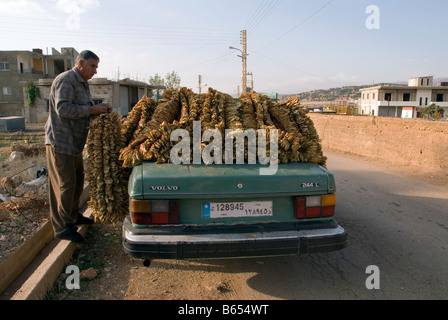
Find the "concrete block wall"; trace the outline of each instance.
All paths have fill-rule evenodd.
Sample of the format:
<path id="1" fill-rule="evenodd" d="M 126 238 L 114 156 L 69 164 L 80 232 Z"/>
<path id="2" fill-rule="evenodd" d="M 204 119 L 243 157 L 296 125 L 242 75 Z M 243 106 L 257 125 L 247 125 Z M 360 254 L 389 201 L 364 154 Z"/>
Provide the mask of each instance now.
<path id="1" fill-rule="evenodd" d="M 379 117 L 346 116 L 340 115 L 310 114 L 320 137 L 324 149 L 333 150 L 369 157 L 373 161 L 379 159 L 403 166 L 412 166 L 424 172 L 442 173 L 447 175 L 448 169 L 448 121 L 433 121 L 421 119 L 406 119 Z"/>

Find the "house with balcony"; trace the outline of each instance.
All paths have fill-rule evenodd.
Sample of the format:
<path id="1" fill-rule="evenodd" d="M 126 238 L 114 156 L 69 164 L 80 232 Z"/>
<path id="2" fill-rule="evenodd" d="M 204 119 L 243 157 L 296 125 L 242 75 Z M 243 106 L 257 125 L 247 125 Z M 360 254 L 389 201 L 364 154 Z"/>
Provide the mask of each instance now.
<path id="1" fill-rule="evenodd" d="M 359 109 L 361 114 L 368 115 L 388 117 L 409 118 L 415 118 L 419 116 L 421 110 L 435 103 L 444 110 L 444 118 L 446 119 L 448 115 L 448 82 L 442 82 L 438 85 L 434 85 L 432 76 L 425 77 L 417 77 L 409 79 L 408 85 L 381 85 L 360 89 L 361 97 L 359 101 Z"/>
<path id="2" fill-rule="evenodd" d="M 73 48 L 62 48 L 60 52 L 53 48 L 51 54 L 44 54 L 43 49 L 34 49 L 31 51 L 0 51 L 0 117 L 13 116 L 23 116 L 24 102 L 24 92 L 23 87 L 29 80 L 54 79 L 57 75 L 74 67 L 76 58 L 79 53 Z"/>
<path id="3" fill-rule="evenodd" d="M 0 117 L 24 117 L 27 123 L 45 123 L 48 117 L 50 88 L 55 77 L 60 74 L 73 68 L 79 53 L 73 48 L 62 48 L 60 52 L 53 48 L 50 54 L 44 54 L 42 49 L 34 49 L 30 51 L 0 51 Z M 152 86 L 147 83 L 126 79 L 113 81 L 108 79 L 94 77 L 89 82 L 93 103 L 110 103 L 116 112 L 125 117 L 139 100 L 144 96 L 152 97 L 156 91 L 166 89 L 164 86 Z M 29 80 L 33 80 L 35 86 L 39 89 L 40 97 L 36 99 L 33 107 L 28 106 L 25 89 Z"/>

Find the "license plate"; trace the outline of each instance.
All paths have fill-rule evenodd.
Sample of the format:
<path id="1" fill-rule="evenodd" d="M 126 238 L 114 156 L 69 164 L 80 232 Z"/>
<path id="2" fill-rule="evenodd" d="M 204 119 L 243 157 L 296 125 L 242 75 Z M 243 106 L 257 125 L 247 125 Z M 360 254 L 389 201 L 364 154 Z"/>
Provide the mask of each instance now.
<path id="1" fill-rule="evenodd" d="M 202 208 L 203 218 L 211 219 L 226 218 L 258 217 L 273 216 L 273 205 L 272 201 L 265 201 L 261 202 L 241 202 L 219 203 L 203 203 Z"/>

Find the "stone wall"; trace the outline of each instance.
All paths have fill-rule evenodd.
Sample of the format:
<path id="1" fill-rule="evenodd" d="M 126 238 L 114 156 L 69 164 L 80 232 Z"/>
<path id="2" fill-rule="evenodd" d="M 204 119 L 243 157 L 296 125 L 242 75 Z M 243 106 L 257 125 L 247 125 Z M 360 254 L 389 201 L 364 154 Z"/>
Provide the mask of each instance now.
<path id="1" fill-rule="evenodd" d="M 51 86 L 53 80 L 42 79 L 36 82 L 40 92 L 40 98 L 36 98 L 35 104 L 33 107 L 29 107 L 25 100 L 24 113 L 27 123 L 39 123 L 41 124 L 46 122 L 48 118 L 49 112 L 49 98 L 50 94 Z M 104 80 L 106 81 L 96 81 L 96 83 L 90 86 L 91 95 L 93 100 L 100 100 L 105 103 L 113 104 L 113 85 L 110 81 Z"/>
<path id="2" fill-rule="evenodd" d="M 424 172 L 448 172 L 448 121 L 434 121 L 419 119 L 405 119 L 381 117 L 370 117 L 335 115 L 314 114 L 309 113 L 321 138 L 323 149 L 334 150 L 368 157 L 372 159 L 379 159 L 397 165 L 414 167 Z"/>

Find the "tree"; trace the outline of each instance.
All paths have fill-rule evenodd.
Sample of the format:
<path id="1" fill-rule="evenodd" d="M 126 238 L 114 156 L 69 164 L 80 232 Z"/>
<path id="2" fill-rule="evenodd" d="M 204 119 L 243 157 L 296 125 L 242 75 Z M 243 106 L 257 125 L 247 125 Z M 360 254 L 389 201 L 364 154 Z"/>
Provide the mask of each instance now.
<path id="1" fill-rule="evenodd" d="M 164 79 L 157 73 L 153 76 L 155 77 L 150 77 L 149 81 L 150 85 L 158 86 L 161 85 L 165 85 L 165 79 Z"/>
<path id="2" fill-rule="evenodd" d="M 28 104 L 30 107 L 34 106 L 36 98 L 40 98 L 40 92 L 38 87 L 36 87 L 33 80 L 29 80 L 25 89 L 26 101 L 27 99 Z"/>
<path id="3" fill-rule="evenodd" d="M 155 77 L 150 77 L 149 82 L 152 85 L 163 85 L 167 87 L 168 88 L 174 88 L 179 89 L 180 85 L 181 79 L 175 71 L 170 72 L 172 73 L 167 73 L 164 79 L 157 73 L 153 76 Z"/>
<path id="4" fill-rule="evenodd" d="M 437 105 L 435 104 L 431 104 L 431 105 L 427 107 L 422 110 L 422 116 L 425 118 L 435 119 L 438 120 L 442 118 L 444 113 L 444 110 Z"/>
<path id="5" fill-rule="evenodd" d="M 167 74 L 165 78 L 165 84 L 167 88 L 172 88 L 179 89 L 180 87 L 181 78 L 179 77 L 175 71 L 171 71 L 173 72 Z"/>

